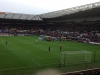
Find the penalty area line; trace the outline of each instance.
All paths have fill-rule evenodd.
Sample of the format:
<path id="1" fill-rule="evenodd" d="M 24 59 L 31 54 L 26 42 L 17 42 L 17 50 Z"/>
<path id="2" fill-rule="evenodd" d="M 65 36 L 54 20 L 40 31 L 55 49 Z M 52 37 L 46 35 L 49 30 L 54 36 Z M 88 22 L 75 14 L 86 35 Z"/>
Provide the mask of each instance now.
<path id="1" fill-rule="evenodd" d="M 13 70 L 22 69 L 34 67 L 39 66 L 41 65 L 38 63 L 37 62 L 38 65 L 33 66 L 21 67 L 15 68 L 5 69 L 1 69 L 0 72 L 4 71 Z M 52 63 L 50 64 L 44 64 L 40 66 L 50 65 L 56 64 L 58 63 Z"/>
<path id="2" fill-rule="evenodd" d="M 12 70 L 21 69 L 34 67 L 38 66 L 40 65 L 34 65 L 36 66 L 32 66 L 22 67 L 15 68 L 5 69 L 0 70 L 1 71 Z"/>
<path id="3" fill-rule="evenodd" d="M 35 60 L 31 60 L 40 66 L 43 66 L 37 62 Z"/>

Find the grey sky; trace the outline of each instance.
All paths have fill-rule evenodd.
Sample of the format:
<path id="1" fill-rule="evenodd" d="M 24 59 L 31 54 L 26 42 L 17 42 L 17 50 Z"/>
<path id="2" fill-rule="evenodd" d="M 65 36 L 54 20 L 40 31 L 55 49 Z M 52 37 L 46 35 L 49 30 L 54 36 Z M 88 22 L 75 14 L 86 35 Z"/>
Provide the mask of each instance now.
<path id="1" fill-rule="evenodd" d="M 0 12 L 9 12 L 18 13 L 33 14 L 39 14 L 55 11 L 65 9 L 73 7 L 82 5 L 96 2 L 100 1 L 100 0 L 0 0 Z"/>

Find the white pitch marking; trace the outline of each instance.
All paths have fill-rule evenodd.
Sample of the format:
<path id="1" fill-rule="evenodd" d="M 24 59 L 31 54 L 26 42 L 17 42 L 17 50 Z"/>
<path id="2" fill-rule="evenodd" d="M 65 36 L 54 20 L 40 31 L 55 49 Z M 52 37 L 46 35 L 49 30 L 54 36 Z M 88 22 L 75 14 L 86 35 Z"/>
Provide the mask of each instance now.
<path id="1" fill-rule="evenodd" d="M 35 67 L 35 66 L 19 67 L 19 68 L 2 69 L 2 70 L 0 70 L 0 71 L 4 71 L 4 70 L 13 70 L 13 69 L 29 68 L 29 67 Z M 37 65 L 36 65 L 37 66 Z"/>
<path id="2" fill-rule="evenodd" d="M 40 66 L 40 65 L 34 65 L 36 66 L 32 66 L 22 67 L 16 68 L 4 69 L 0 70 L 1 71 L 10 70 L 19 69 L 32 67 Z M 41 66 L 47 65 L 51 65 L 56 64 L 58 63 L 53 63 L 49 64 L 45 64 L 41 65 Z"/>
<path id="3" fill-rule="evenodd" d="M 40 66 L 43 66 L 37 62 L 35 60 L 31 60 Z"/>

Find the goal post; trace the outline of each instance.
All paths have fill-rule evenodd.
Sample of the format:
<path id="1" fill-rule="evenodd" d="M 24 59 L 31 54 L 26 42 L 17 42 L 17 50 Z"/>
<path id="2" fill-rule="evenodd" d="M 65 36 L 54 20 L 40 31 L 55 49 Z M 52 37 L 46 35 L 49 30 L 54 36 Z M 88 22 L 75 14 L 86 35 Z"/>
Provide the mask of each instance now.
<path id="1" fill-rule="evenodd" d="M 91 62 L 91 58 L 92 52 L 84 50 L 79 50 L 81 51 L 70 51 L 62 52 L 61 55 L 61 63 L 65 65 L 67 64 L 71 64 L 84 63 Z"/>

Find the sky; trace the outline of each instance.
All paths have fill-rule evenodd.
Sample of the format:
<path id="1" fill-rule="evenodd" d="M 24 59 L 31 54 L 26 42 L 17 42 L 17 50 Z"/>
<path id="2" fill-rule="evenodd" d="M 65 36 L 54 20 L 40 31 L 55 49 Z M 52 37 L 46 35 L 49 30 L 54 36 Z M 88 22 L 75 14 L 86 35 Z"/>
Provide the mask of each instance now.
<path id="1" fill-rule="evenodd" d="M 55 11 L 69 8 L 83 5 L 92 3 L 97 2 L 99 2 L 100 0 L 0 0 L 0 12 L 6 12 L 19 13 L 28 14 L 32 14 L 36 15 L 46 13 Z"/>

